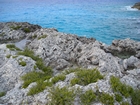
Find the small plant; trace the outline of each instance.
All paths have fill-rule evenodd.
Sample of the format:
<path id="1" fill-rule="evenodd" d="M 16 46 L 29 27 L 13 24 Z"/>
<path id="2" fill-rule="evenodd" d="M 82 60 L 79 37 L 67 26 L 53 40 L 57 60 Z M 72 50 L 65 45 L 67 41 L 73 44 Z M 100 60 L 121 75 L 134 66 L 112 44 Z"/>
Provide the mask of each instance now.
<path id="1" fill-rule="evenodd" d="M 132 100 L 131 101 L 133 105 L 140 105 L 140 90 L 136 89 L 131 95 Z"/>
<path id="2" fill-rule="evenodd" d="M 106 93 L 102 93 L 100 97 L 100 101 L 104 104 L 107 105 L 114 105 L 114 99 L 112 95 L 111 97 L 111 95 Z"/>
<path id="3" fill-rule="evenodd" d="M 4 95 L 7 93 L 3 92 L 0 92 L 0 97 L 6 96 Z"/>
<path id="4" fill-rule="evenodd" d="M 96 100 L 96 96 L 94 92 L 90 89 L 91 90 L 88 90 L 83 94 L 80 95 L 80 98 L 83 105 L 91 105 L 91 101 L 92 102 Z"/>
<path id="5" fill-rule="evenodd" d="M 18 51 L 22 51 L 13 44 L 9 44 L 7 45 L 6 46 L 6 47 L 13 51 L 17 50 Z"/>
<path id="6" fill-rule="evenodd" d="M 21 77 L 24 82 L 22 87 L 24 88 L 28 87 L 28 86 L 30 83 L 40 81 L 40 80 L 43 81 L 51 78 L 51 76 L 49 76 L 44 73 L 32 71 L 33 72 L 30 72 L 26 74 Z"/>
<path id="7" fill-rule="evenodd" d="M 53 78 L 52 78 L 51 82 L 54 84 L 58 82 L 59 81 L 64 81 L 66 77 L 65 75 L 61 74 L 57 76 L 56 76 Z"/>
<path id="8" fill-rule="evenodd" d="M 11 54 L 10 54 L 5 57 L 9 58 L 11 57 Z"/>
<path id="9" fill-rule="evenodd" d="M 27 95 L 32 95 L 42 92 L 46 87 L 47 86 L 52 86 L 52 83 L 50 82 L 46 82 L 39 80 L 41 81 L 38 81 L 36 86 L 32 87 L 29 91 Z"/>
<path id="10" fill-rule="evenodd" d="M 123 102 L 119 105 L 131 105 L 127 102 Z"/>
<path id="11" fill-rule="evenodd" d="M 36 61 L 36 65 L 39 69 L 43 71 L 48 75 L 52 75 L 52 69 L 50 67 L 46 67 L 43 62 L 42 58 L 39 57 L 34 55 L 34 52 L 26 48 L 25 47 L 24 51 L 18 52 L 19 55 L 23 55 L 31 58 Z"/>
<path id="12" fill-rule="evenodd" d="M 48 35 L 43 35 L 39 37 L 38 36 L 38 40 L 43 39 L 41 38 L 46 38 L 47 36 Z"/>
<path id="13" fill-rule="evenodd" d="M 19 61 L 19 65 L 24 66 L 26 66 L 26 62 L 24 61 Z"/>
<path id="14" fill-rule="evenodd" d="M 116 93 L 115 96 L 116 101 L 121 102 L 123 99 L 123 97 L 119 94 Z"/>
<path id="15" fill-rule="evenodd" d="M 22 30 L 26 33 L 30 33 L 31 32 L 29 28 L 25 28 Z"/>
<path id="16" fill-rule="evenodd" d="M 71 85 L 79 84 L 80 85 L 84 85 L 84 86 L 89 84 L 92 83 L 96 82 L 100 79 L 103 79 L 103 77 L 97 69 L 90 70 L 84 69 L 82 70 L 80 70 L 76 72 L 76 76 L 78 76 L 76 78 L 71 80 Z"/>
<path id="17" fill-rule="evenodd" d="M 21 26 L 11 26 L 10 28 L 14 29 L 12 30 L 17 30 L 21 28 Z"/>
<path id="18" fill-rule="evenodd" d="M 4 36 L 6 34 L 4 32 L 0 34 L 0 36 Z"/>
<path id="19" fill-rule="evenodd" d="M 19 56 L 15 55 L 17 56 L 12 56 L 12 58 L 17 58 Z"/>
<path id="20" fill-rule="evenodd" d="M 121 83 L 121 80 L 120 82 L 119 78 L 112 76 L 110 79 L 110 81 L 113 91 L 121 93 L 121 94 L 127 98 L 128 97 L 133 93 L 133 88 L 125 84 Z"/>
<path id="21" fill-rule="evenodd" d="M 50 100 L 48 104 L 51 105 L 73 105 L 73 102 L 75 98 L 75 95 L 74 90 L 70 90 L 66 87 L 61 88 L 57 87 L 52 87 L 52 90 L 51 88 L 49 96 L 51 100 Z"/>

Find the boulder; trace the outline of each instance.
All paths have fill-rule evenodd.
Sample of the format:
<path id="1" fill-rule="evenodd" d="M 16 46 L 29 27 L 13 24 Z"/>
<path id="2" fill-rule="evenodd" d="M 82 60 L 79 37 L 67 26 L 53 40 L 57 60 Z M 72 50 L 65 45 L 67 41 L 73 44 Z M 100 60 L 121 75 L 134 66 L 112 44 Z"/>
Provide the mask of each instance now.
<path id="1" fill-rule="evenodd" d="M 136 9 L 140 10 L 140 2 L 136 3 L 132 6 L 132 8 L 136 8 Z"/>

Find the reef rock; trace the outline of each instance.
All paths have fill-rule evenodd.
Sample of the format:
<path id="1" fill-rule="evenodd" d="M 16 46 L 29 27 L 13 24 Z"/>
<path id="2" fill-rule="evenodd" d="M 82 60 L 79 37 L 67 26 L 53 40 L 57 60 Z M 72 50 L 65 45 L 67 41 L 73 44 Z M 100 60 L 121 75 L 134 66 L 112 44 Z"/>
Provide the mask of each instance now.
<path id="1" fill-rule="evenodd" d="M 140 10 L 140 2 L 136 3 L 132 6 L 132 8 L 136 8 L 136 9 Z"/>

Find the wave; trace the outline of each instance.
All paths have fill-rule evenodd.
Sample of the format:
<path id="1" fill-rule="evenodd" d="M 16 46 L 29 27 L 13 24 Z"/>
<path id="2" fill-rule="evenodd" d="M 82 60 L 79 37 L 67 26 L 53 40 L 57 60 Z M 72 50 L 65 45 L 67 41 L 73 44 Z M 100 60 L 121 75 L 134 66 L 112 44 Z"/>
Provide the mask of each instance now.
<path id="1" fill-rule="evenodd" d="M 133 6 L 125 6 L 125 8 L 124 9 L 128 11 L 138 11 L 138 9 L 134 8 L 130 8 Z"/>

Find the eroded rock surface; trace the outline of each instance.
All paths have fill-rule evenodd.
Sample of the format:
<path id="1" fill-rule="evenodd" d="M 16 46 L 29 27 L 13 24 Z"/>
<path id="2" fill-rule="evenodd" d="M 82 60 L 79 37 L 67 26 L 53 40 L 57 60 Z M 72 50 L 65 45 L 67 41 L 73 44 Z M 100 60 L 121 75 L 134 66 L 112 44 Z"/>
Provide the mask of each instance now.
<path id="1" fill-rule="evenodd" d="M 0 37 L 0 43 L 2 39 L 5 42 L 10 42 L 9 40 L 10 36 L 13 40 L 18 40 L 23 38 L 23 37 L 27 39 L 26 46 L 30 50 L 34 51 L 35 55 L 37 55 L 42 58 L 46 66 L 51 66 L 54 72 L 54 76 L 60 74 L 65 70 L 71 68 L 83 68 L 92 69 L 96 68 L 105 76 L 103 80 L 99 80 L 95 83 L 93 83 L 83 86 L 77 84 L 69 88 L 79 88 L 85 91 L 89 89 L 96 91 L 98 86 L 99 92 L 105 92 L 110 94 L 114 94 L 111 88 L 110 83 L 110 77 L 113 75 L 119 77 L 122 82 L 133 87 L 135 89 L 140 89 L 140 43 L 130 39 L 120 40 L 114 40 L 110 46 L 104 44 L 92 38 L 79 37 L 75 35 L 68 34 L 59 32 L 55 29 L 42 28 L 36 25 L 32 25 L 28 23 L 10 23 L 0 23 L 0 32 L 6 32 Z M 17 55 L 17 51 L 12 51 L 5 46 L 8 44 L 0 44 L 0 87 L 0 92 L 6 92 L 6 96 L 0 97 L 0 105 L 8 105 L 6 104 L 14 105 L 20 105 L 24 104 L 29 105 L 45 105 L 48 101 L 49 88 L 47 88 L 42 92 L 38 94 L 31 96 L 27 96 L 29 89 L 36 85 L 36 82 L 30 84 L 26 89 L 22 88 L 23 81 L 21 80 L 21 76 L 33 70 L 36 62 L 32 58 L 20 55 Z M 66 74 L 66 79 L 63 81 L 59 81 L 53 85 L 62 87 L 66 86 L 70 86 L 70 81 L 77 75 L 73 72 L 74 73 Z M 74 100 L 74 105 L 80 105 L 79 97 Z M 24 27 L 32 28 L 29 33 L 23 31 Z M 26 62 L 26 66 L 19 65 L 19 60 L 22 60 Z M 11 30 L 10 28 L 11 26 L 17 27 L 18 30 Z M 130 98 L 124 99 L 130 103 L 131 103 Z M 94 103 L 94 105 L 101 105 L 101 103 L 99 102 Z M 119 103 L 115 101 L 115 105 L 119 105 Z M 18 28 L 17 26 L 22 26 Z M 49 80 L 51 81 L 53 77 Z"/>

